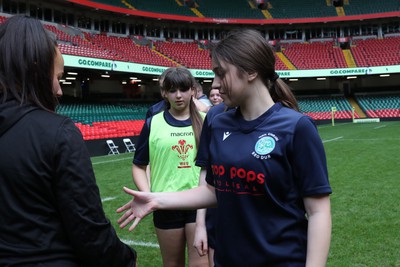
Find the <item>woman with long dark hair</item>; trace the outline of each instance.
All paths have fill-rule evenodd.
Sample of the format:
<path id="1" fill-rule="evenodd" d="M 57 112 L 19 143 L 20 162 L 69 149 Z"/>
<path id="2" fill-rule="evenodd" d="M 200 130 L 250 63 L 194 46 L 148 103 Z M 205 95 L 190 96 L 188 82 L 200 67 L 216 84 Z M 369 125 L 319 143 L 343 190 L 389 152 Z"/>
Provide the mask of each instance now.
<path id="1" fill-rule="evenodd" d="M 136 266 L 136 252 L 119 240 L 113 227 L 104 214 L 89 155 L 80 132 L 71 119 L 55 113 L 57 98 L 63 94 L 59 83 L 64 71 L 64 61 L 54 39 L 45 29 L 39 20 L 25 16 L 18 15 L 10 18 L 0 25 L 0 146 L 2 150 L 0 158 L 0 266 L 41 266 L 45 267 L 112 266 Z"/>

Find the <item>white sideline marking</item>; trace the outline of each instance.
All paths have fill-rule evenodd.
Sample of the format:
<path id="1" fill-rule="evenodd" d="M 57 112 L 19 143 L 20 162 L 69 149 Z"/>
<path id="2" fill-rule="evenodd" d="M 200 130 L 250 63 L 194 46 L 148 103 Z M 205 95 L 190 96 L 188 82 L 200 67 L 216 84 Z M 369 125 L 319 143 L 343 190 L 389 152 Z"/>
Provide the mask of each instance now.
<path id="1" fill-rule="evenodd" d="M 149 247 L 159 248 L 159 244 L 155 243 L 139 241 L 135 241 L 131 240 L 121 239 L 122 242 L 128 245 L 138 246 Z"/>
<path id="2" fill-rule="evenodd" d="M 116 197 L 104 197 L 106 198 L 102 198 L 101 201 L 102 202 L 110 201 L 111 200 L 116 199 Z"/>
<path id="3" fill-rule="evenodd" d="M 383 125 L 379 126 L 373 128 L 376 129 L 387 127 L 386 126 L 386 125 Z"/>
<path id="4" fill-rule="evenodd" d="M 323 143 L 334 141 L 338 140 L 343 138 L 343 136 L 341 136 L 336 138 L 325 140 L 324 139 Z"/>
<path id="5" fill-rule="evenodd" d="M 363 138 L 357 139 L 350 139 L 348 138 L 344 140 L 349 141 L 358 141 L 356 142 L 365 141 L 370 141 L 374 142 L 387 141 L 399 141 L 400 139 L 400 138 L 374 138 L 376 139 L 372 138 L 368 138 L 364 139 Z"/>
<path id="6" fill-rule="evenodd" d="M 123 158 L 111 160 L 105 161 L 103 161 L 92 163 L 92 165 L 102 164 L 107 163 L 120 161 L 128 159 L 134 159 L 131 157 L 127 158 Z"/>

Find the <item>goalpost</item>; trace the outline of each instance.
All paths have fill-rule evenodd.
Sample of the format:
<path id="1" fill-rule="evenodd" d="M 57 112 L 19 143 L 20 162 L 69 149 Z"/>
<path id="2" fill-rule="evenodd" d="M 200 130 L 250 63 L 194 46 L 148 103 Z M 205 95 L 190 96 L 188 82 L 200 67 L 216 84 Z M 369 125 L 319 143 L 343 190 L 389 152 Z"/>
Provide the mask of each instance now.
<path id="1" fill-rule="evenodd" d="M 355 109 L 356 108 L 352 107 L 352 119 L 353 123 L 374 123 L 378 122 L 378 123 L 380 122 L 380 118 L 362 118 L 356 119 L 354 115 Z"/>
<path id="2" fill-rule="evenodd" d="M 356 108 L 352 107 L 352 122 L 355 123 L 378 123 L 380 122 L 380 118 L 360 118 L 356 119 L 354 113 L 355 113 L 355 109 Z M 331 109 L 331 122 L 333 127 L 335 124 L 335 113 L 337 110 L 338 109 L 334 106 L 332 106 Z"/>

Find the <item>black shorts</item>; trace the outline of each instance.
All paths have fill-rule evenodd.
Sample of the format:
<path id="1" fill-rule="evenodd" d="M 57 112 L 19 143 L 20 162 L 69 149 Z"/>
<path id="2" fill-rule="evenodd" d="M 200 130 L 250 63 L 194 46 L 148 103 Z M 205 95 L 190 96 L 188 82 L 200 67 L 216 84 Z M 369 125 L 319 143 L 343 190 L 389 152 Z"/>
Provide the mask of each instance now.
<path id="1" fill-rule="evenodd" d="M 173 229 L 184 228 L 186 224 L 191 223 L 195 223 L 196 221 L 196 216 L 197 210 L 157 210 L 153 212 L 153 221 L 156 228 L 168 230 L 169 229 Z"/>

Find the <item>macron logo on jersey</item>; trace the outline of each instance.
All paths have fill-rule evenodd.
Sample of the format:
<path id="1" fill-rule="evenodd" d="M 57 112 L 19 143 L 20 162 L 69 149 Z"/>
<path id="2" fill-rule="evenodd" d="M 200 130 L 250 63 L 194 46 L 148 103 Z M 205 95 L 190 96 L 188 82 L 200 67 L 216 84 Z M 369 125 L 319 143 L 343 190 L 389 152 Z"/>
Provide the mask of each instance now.
<path id="1" fill-rule="evenodd" d="M 223 141 L 231 135 L 231 132 L 224 132 L 223 135 Z"/>

